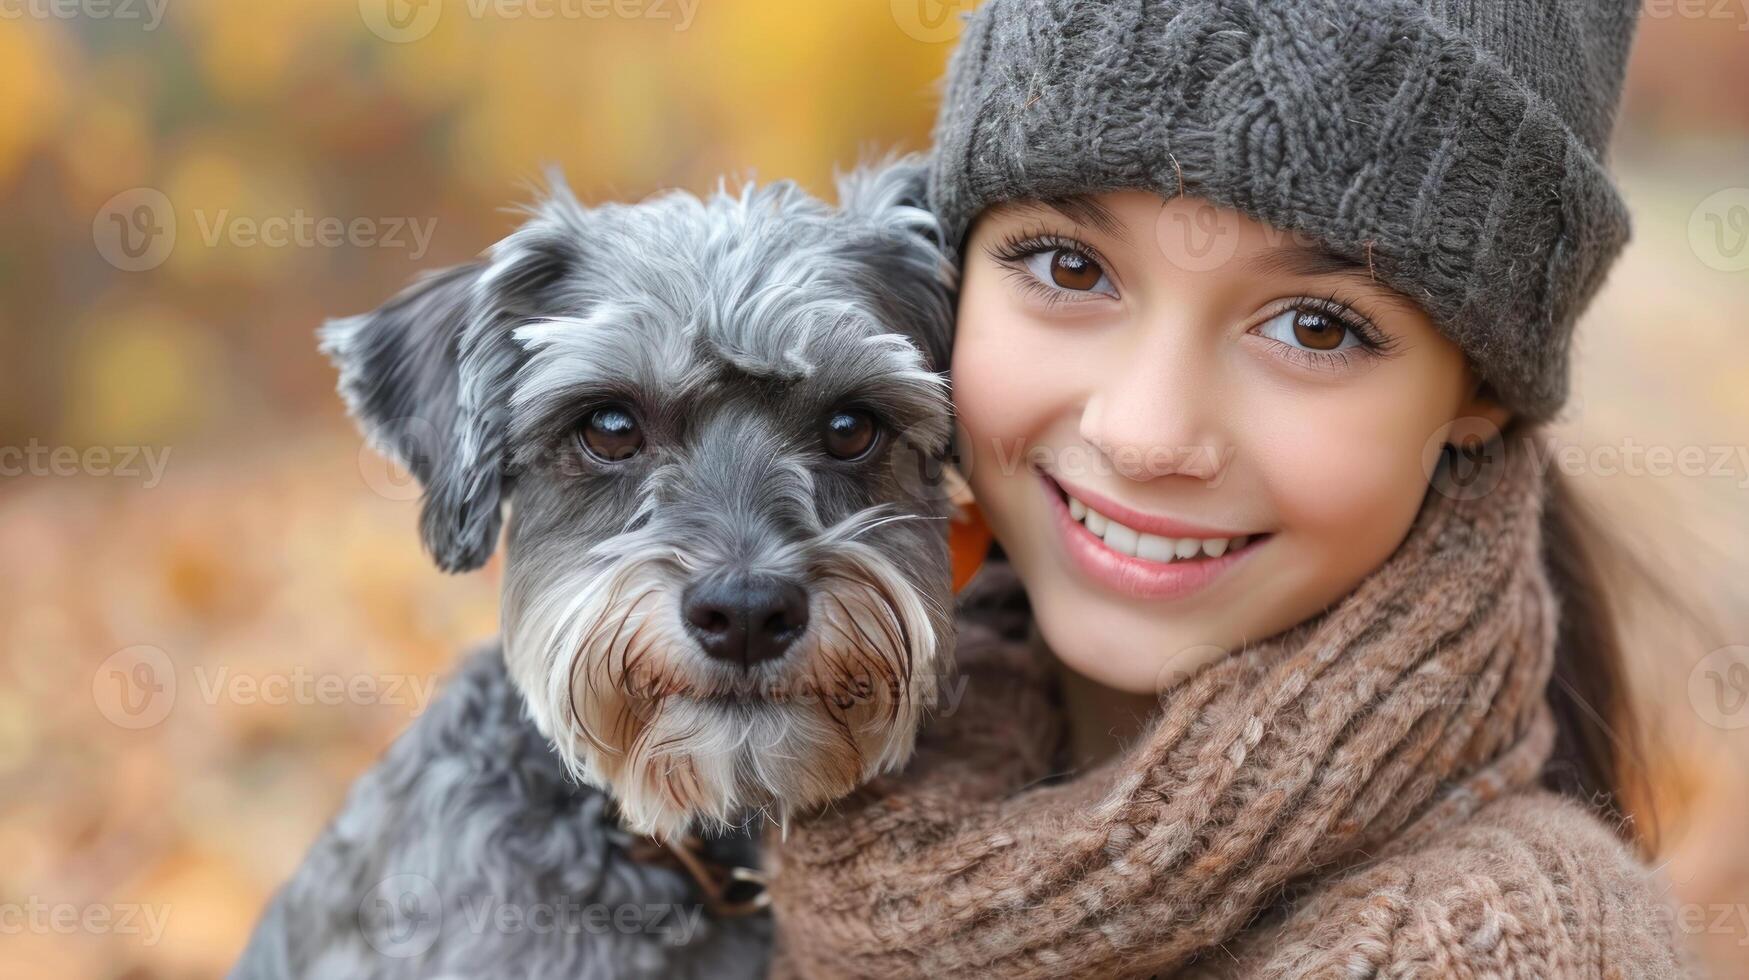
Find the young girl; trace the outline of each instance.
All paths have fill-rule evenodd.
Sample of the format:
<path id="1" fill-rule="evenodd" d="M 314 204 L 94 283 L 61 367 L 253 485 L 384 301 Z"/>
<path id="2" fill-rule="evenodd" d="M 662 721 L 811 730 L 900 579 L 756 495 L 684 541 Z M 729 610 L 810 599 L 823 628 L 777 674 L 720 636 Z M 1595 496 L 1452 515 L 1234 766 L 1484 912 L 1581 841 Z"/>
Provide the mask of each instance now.
<path id="1" fill-rule="evenodd" d="M 1527 446 L 1565 400 L 1570 330 L 1628 235 L 1625 210 L 1602 164 L 1635 15 L 1633 0 L 1128 0 L 991 0 L 973 15 L 951 66 L 931 179 L 931 202 L 961 259 L 962 287 L 952 369 L 966 479 L 1001 548 L 963 598 L 959 653 L 964 699 L 925 732 L 913 763 L 773 841 L 780 976 L 1675 976 L 1680 959 L 1619 807 L 1635 754 L 1624 737 L 1621 657 L 1575 505 Z"/>

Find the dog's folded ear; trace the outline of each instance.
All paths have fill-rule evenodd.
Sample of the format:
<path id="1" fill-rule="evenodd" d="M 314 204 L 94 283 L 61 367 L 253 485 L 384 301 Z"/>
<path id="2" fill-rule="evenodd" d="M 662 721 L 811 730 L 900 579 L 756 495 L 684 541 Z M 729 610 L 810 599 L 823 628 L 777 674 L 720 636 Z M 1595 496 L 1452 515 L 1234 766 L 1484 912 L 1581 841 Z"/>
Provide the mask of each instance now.
<path id="1" fill-rule="evenodd" d="M 838 180 L 839 208 L 847 215 L 862 219 L 871 234 L 852 238 L 845 243 L 878 281 L 872 284 L 872 294 L 889 321 L 922 349 L 934 371 L 946 371 L 950 352 L 957 276 L 936 217 L 927 205 L 928 157 L 918 154 L 889 157 L 841 175 Z"/>
<path id="2" fill-rule="evenodd" d="M 328 322 L 320 329 L 321 348 L 339 367 L 339 391 L 371 444 L 406 467 L 425 488 L 420 522 L 423 541 L 438 566 L 449 573 L 472 570 L 487 562 L 496 547 L 511 480 L 506 442 L 509 388 L 525 355 L 511 334 L 517 324 L 550 311 L 556 291 L 579 261 L 585 212 L 556 179 L 551 195 L 530 211 L 530 220 L 476 262 L 428 274 L 374 312 Z"/>

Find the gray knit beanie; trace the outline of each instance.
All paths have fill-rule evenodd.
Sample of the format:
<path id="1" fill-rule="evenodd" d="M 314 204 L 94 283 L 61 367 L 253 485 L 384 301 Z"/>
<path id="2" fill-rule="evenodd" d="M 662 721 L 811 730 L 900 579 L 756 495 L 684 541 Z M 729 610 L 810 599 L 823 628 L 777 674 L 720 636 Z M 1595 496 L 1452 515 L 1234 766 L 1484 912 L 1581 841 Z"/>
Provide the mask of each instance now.
<path id="1" fill-rule="evenodd" d="M 1505 404 L 1526 418 L 1547 418 L 1565 402 L 1571 329 L 1629 236 L 1628 214 L 1603 164 L 1638 10 L 1638 0 L 989 0 L 972 14 L 949 69 L 931 176 L 931 201 L 956 247 L 979 212 L 993 203 L 1131 188 L 1192 195 L 1310 237 L 1337 253 L 1368 264 L 1381 281 L 1417 301 L 1464 352 Z"/>

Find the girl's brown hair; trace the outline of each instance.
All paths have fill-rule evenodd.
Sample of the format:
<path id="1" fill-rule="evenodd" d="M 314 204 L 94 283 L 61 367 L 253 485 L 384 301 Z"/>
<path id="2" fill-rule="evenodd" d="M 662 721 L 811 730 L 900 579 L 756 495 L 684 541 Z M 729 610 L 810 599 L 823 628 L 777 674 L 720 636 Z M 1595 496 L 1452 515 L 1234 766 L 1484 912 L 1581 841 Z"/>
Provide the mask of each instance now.
<path id="1" fill-rule="evenodd" d="M 1592 804 L 1609 817 L 1622 838 L 1648 854 L 1656 848 L 1657 828 L 1647 767 L 1648 739 L 1631 696 L 1619 588 L 1630 582 L 1656 589 L 1652 579 L 1611 533 L 1609 526 L 1567 478 L 1557 473 L 1551 482 L 1543 520 L 1543 557 L 1560 612 L 1554 667 L 1548 695 L 1558 727 L 1554 754 L 1544 773 L 1544 785 Z"/>

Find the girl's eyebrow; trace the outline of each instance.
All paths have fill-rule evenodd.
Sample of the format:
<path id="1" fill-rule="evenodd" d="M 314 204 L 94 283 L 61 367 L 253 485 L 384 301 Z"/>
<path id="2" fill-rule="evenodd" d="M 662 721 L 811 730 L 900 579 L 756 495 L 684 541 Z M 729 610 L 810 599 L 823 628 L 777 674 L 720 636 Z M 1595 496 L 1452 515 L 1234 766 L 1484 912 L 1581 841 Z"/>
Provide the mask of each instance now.
<path id="1" fill-rule="evenodd" d="M 1271 246 L 1254 252 L 1248 259 L 1248 270 L 1256 274 L 1288 276 L 1357 275 L 1371 279 L 1366 266 L 1346 256 L 1324 249 L 1297 244 Z"/>
<path id="2" fill-rule="evenodd" d="M 1126 244 L 1130 243 L 1123 223 L 1109 209 L 1089 196 L 1081 195 L 1072 195 L 1067 197 L 1044 202 L 1049 206 L 1077 224 L 1092 227 Z"/>
<path id="3" fill-rule="evenodd" d="M 1051 210 L 1079 226 L 1095 229 L 1127 245 L 1131 244 L 1124 223 L 1102 204 L 1086 195 L 1071 195 L 1063 197 L 1039 201 L 1015 201 L 997 205 L 991 210 L 1008 209 L 1021 212 Z"/>
<path id="4" fill-rule="evenodd" d="M 1263 276 L 1337 277 L 1349 280 L 1356 287 L 1367 289 L 1388 301 L 1410 311 L 1420 312 L 1419 308 L 1411 299 L 1380 281 L 1366 263 L 1326 249 L 1296 244 L 1273 245 L 1253 253 L 1246 261 L 1247 272 Z"/>

